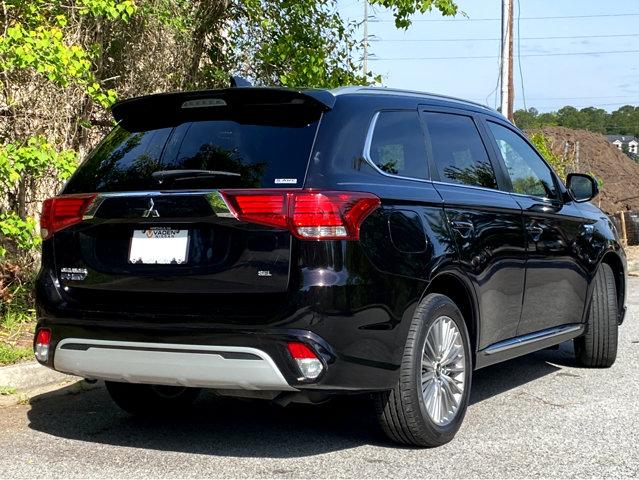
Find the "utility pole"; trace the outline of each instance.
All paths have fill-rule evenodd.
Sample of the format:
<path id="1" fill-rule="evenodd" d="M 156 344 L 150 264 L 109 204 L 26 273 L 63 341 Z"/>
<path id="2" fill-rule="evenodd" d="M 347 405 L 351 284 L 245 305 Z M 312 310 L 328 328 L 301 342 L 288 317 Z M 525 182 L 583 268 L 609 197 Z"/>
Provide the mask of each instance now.
<path id="1" fill-rule="evenodd" d="M 502 0 L 501 58 L 501 113 L 512 121 L 513 117 L 514 89 L 513 86 L 513 0 Z"/>
<path id="2" fill-rule="evenodd" d="M 368 23 L 368 0 L 364 0 L 364 44 L 363 61 L 363 65 L 364 75 L 368 70 Z"/>

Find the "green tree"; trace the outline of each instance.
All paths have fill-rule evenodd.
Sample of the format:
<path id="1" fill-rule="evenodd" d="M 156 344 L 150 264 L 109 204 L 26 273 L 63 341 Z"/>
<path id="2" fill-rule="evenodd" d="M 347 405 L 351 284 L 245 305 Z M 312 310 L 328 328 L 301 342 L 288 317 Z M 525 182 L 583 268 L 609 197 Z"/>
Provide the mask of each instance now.
<path id="1" fill-rule="evenodd" d="M 458 14 L 458 7 L 454 0 L 370 0 L 370 4 L 382 6 L 391 10 L 395 18 L 395 23 L 396 27 L 406 29 L 411 25 L 410 16 L 416 13 L 425 13 L 437 9 L 442 15 L 449 16 Z"/>
<path id="2" fill-rule="evenodd" d="M 584 129 L 604 134 L 615 134 L 639 136 L 639 107 L 627 105 L 609 113 L 602 109 L 593 107 L 587 107 L 580 110 L 571 106 L 566 106 L 555 112 L 538 113 L 536 109 L 532 108 L 528 110 L 517 110 L 514 114 L 515 123 L 521 128 L 539 128 L 550 125 L 556 125 L 579 129 Z"/>
<path id="3" fill-rule="evenodd" d="M 581 114 L 583 124 L 582 128 L 595 132 L 605 134 L 607 129 L 608 113 L 603 109 L 591 107 L 586 107 L 588 108 L 581 109 L 579 113 Z"/>
<path id="4" fill-rule="evenodd" d="M 345 22 L 338 13 L 336 0 L 3 0 L 2 5 L 0 48 L 0 178 L 0 235 L 26 251 L 37 243 L 34 236 L 38 203 L 56 190 L 82 157 L 113 124 L 106 108 L 118 98 L 178 89 L 226 87 L 230 73 L 242 73 L 258 85 L 333 87 L 348 84 L 369 84 L 381 81 L 380 77 L 359 67 L 364 40 L 358 37 L 358 24 Z M 445 15 L 457 14 L 457 6 L 453 0 L 370 0 L 374 4 L 391 10 L 398 28 L 408 28 L 411 14 L 436 10 Z"/>
<path id="5" fill-rule="evenodd" d="M 76 105 L 93 103 L 102 108 L 109 106 L 115 99 L 115 90 L 101 87 L 92 68 L 95 53 L 90 46 L 85 46 L 71 40 L 66 34 L 72 14 L 79 17 L 107 18 L 111 21 L 126 21 L 136 10 L 133 0 L 79 0 L 72 11 L 61 0 L 23 2 L 16 0 L 3 0 L 4 33 L 0 38 L 0 67 L 4 81 L 0 88 L 3 112 L 0 136 L 0 184 L 5 210 L 0 209 L 0 234 L 14 247 L 27 252 L 38 244 L 32 207 L 39 201 L 38 192 L 42 186 L 48 184 L 54 187 L 74 170 L 76 163 L 76 152 L 48 139 L 45 132 L 51 125 L 41 121 L 38 114 L 43 110 L 41 92 L 47 89 L 60 93 L 71 90 L 84 101 Z M 59 102 L 53 109 L 62 108 L 66 102 Z M 6 255 L 6 248 L 1 246 L 0 256 Z"/>
<path id="6" fill-rule="evenodd" d="M 618 109 L 611 114 L 607 129 L 608 133 L 639 136 L 639 107 L 627 105 Z"/>
<path id="7" fill-rule="evenodd" d="M 532 107 L 527 110 L 520 109 L 515 111 L 513 114 L 514 123 L 520 128 L 523 129 L 535 128 L 539 126 L 537 125 L 539 112 L 534 108 Z"/>

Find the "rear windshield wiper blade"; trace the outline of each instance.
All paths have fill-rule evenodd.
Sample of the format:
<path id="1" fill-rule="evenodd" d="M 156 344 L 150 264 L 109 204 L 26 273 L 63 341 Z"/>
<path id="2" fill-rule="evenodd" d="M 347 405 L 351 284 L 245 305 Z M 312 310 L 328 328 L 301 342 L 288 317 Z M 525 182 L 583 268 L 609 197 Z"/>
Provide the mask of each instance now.
<path id="1" fill-rule="evenodd" d="M 174 181 L 179 181 L 195 179 L 200 179 L 218 177 L 241 177 L 241 174 L 234 172 L 196 169 L 184 169 L 180 170 L 163 170 L 152 173 L 152 177 L 160 183 L 162 183 L 167 180 Z"/>

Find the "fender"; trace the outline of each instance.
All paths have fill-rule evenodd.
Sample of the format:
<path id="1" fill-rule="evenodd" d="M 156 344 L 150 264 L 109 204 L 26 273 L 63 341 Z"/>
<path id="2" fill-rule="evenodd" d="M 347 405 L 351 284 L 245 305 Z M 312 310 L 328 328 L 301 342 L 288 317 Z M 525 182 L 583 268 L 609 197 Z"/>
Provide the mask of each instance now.
<path id="1" fill-rule="evenodd" d="M 481 330 L 480 325 L 481 313 L 476 291 L 471 281 L 458 264 L 452 262 L 443 264 L 436 270 L 432 274 L 427 286 L 419 300 L 421 302 L 428 293 L 436 292 L 444 294 L 452 298 L 459 307 L 466 321 L 470 336 L 474 355 L 473 361 L 474 363 L 480 341 Z M 464 291 L 459 291 L 461 286 Z"/>
<path id="2" fill-rule="evenodd" d="M 588 286 L 582 319 L 583 323 L 587 321 L 593 290 L 595 276 L 602 262 L 609 263 L 612 267 L 616 282 L 618 300 L 619 324 L 623 321 L 626 309 L 625 305 L 627 278 L 627 263 L 626 256 L 615 228 L 610 219 L 592 206 L 588 204 L 578 205 L 583 214 L 591 219 L 591 223 L 586 223 L 582 227 L 585 233 L 582 237 L 585 241 L 581 249 L 581 261 L 588 277 Z"/>

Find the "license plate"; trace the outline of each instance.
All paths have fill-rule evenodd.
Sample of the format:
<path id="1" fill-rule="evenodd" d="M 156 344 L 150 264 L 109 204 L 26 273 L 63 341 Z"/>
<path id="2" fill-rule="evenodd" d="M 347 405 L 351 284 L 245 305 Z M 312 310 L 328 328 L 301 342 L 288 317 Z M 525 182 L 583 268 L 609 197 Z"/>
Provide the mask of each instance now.
<path id="1" fill-rule="evenodd" d="M 132 236 L 129 254 L 129 263 L 138 264 L 185 264 L 187 259 L 189 237 L 188 230 L 183 230 L 161 227 L 152 227 L 145 230 L 134 230 Z"/>

